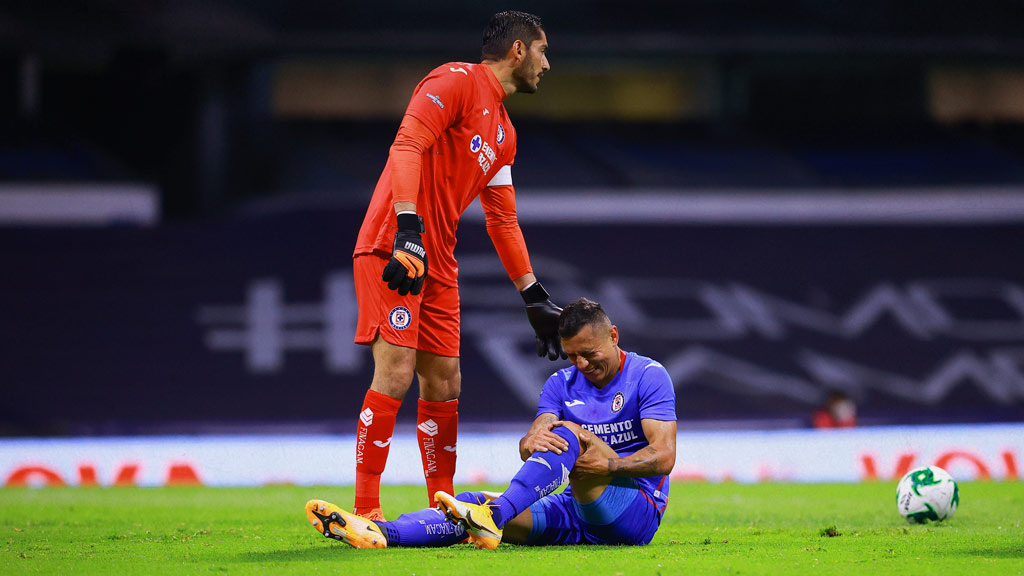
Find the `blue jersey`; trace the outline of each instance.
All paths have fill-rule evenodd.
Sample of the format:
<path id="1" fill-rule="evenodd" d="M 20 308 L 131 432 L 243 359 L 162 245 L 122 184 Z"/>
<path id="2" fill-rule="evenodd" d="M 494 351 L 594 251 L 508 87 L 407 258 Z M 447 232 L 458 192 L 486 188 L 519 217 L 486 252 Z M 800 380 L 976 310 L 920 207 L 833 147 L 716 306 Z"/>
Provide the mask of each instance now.
<path id="1" fill-rule="evenodd" d="M 648 445 L 641 423 L 642 419 L 676 421 L 674 387 L 666 370 L 661 364 L 649 358 L 628 352 L 618 374 L 603 388 L 597 388 L 574 366 L 557 371 L 547 379 L 540 396 L 537 414 L 552 413 L 560 419 L 574 422 L 601 438 L 621 457 L 625 457 Z M 640 488 L 654 503 L 659 512 L 665 509 L 670 486 L 665 475 L 635 479 Z"/>

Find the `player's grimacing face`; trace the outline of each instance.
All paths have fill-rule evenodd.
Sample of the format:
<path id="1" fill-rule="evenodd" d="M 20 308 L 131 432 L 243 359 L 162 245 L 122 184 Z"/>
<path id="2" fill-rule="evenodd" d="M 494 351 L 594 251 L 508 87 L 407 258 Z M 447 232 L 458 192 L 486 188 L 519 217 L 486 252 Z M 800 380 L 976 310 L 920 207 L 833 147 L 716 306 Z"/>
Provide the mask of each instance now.
<path id="1" fill-rule="evenodd" d="M 563 348 L 569 359 L 588 380 L 600 387 L 610 382 L 618 372 L 620 360 L 617 344 L 618 340 L 617 326 L 609 325 L 602 325 L 586 324 L 577 334 L 570 338 L 561 340 Z"/>
<path id="2" fill-rule="evenodd" d="M 533 41 L 525 53 L 523 59 L 513 71 L 513 78 L 518 92 L 533 93 L 537 91 L 541 76 L 550 69 L 550 65 L 546 53 L 548 47 L 545 33 L 541 30 L 541 37 Z"/>

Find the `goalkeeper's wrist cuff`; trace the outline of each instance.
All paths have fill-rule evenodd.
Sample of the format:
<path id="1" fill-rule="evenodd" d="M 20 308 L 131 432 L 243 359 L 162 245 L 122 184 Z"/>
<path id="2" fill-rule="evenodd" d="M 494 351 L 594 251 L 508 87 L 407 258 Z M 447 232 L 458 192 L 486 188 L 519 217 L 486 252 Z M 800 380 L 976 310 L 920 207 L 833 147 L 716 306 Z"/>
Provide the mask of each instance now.
<path id="1" fill-rule="evenodd" d="M 549 295 L 548 293 L 539 282 L 535 282 L 520 292 L 523 299 L 526 304 L 533 304 L 543 302 L 549 299 Z"/>
<path id="2" fill-rule="evenodd" d="M 398 229 L 404 231 L 411 231 L 423 234 L 425 231 L 423 219 L 414 212 L 403 212 L 396 215 L 397 225 Z"/>

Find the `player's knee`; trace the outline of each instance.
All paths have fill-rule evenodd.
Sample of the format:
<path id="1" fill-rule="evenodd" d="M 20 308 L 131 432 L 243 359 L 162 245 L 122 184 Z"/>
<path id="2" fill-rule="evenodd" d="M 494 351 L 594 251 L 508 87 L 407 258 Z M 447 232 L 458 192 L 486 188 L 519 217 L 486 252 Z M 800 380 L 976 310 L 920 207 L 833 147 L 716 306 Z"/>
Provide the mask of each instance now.
<path id="1" fill-rule="evenodd" d="M 398 366 L 383 366 L 379 364 L 376 367 L 371 385 L 371 389 L 396 399 L 403 399 L 412 383 L 413 371 L 404 369 Z"/>
<path id="2" fill-rule="evenodd" d="M 570 450 L 573 450 L 578 453 L 581 447 L 577 432 L 567 426 L 557 426 L 550 431 L 555 434 L 566 440 L 570 446 Z"/>
<path id="3" fill-rule="evenodd" d="M 458 398 L 461 392 L 461 372 L 457 369 L 444 373 L 436 373 L 430 374 L 418 373 L 421 395 L 425 400 L 438 402 L 452 400 Z"/>

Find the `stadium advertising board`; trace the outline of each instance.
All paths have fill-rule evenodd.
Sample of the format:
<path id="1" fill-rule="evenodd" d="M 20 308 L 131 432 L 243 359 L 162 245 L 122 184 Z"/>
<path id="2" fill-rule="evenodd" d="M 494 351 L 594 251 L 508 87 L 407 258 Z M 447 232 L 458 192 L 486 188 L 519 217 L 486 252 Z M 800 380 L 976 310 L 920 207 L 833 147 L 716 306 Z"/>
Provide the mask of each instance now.
<path id="1" fill-rule="evenodd" d="M 1019 480 L 1024 456 L 1024 425 L 1007 425 L 880 427 L 843 430 L 812 430 L 680 432 L 677 439 L 678 453 L 672 480 L 758 482 L 829 482 L 896 481 L 912 467 L 935 464 L 947 470 L 958 480 Z M 175 485 L 250 486 L 274 484 L 323 485 L 350 485 L 354 483 L 354 436 L 228 436 L 66 439 L 11 439 L 0 441 L 0 478 L 5 486 L 80 485 Z M 464 433 L 459 440 L 459 459 L 455 477 L 456 484 L 506 483 L 522 464 L 518 457 L 519 433 Z M 424 480 L 414 432 L 396 433 L 383 482 L 390 484 L 420 484 Z"/>

